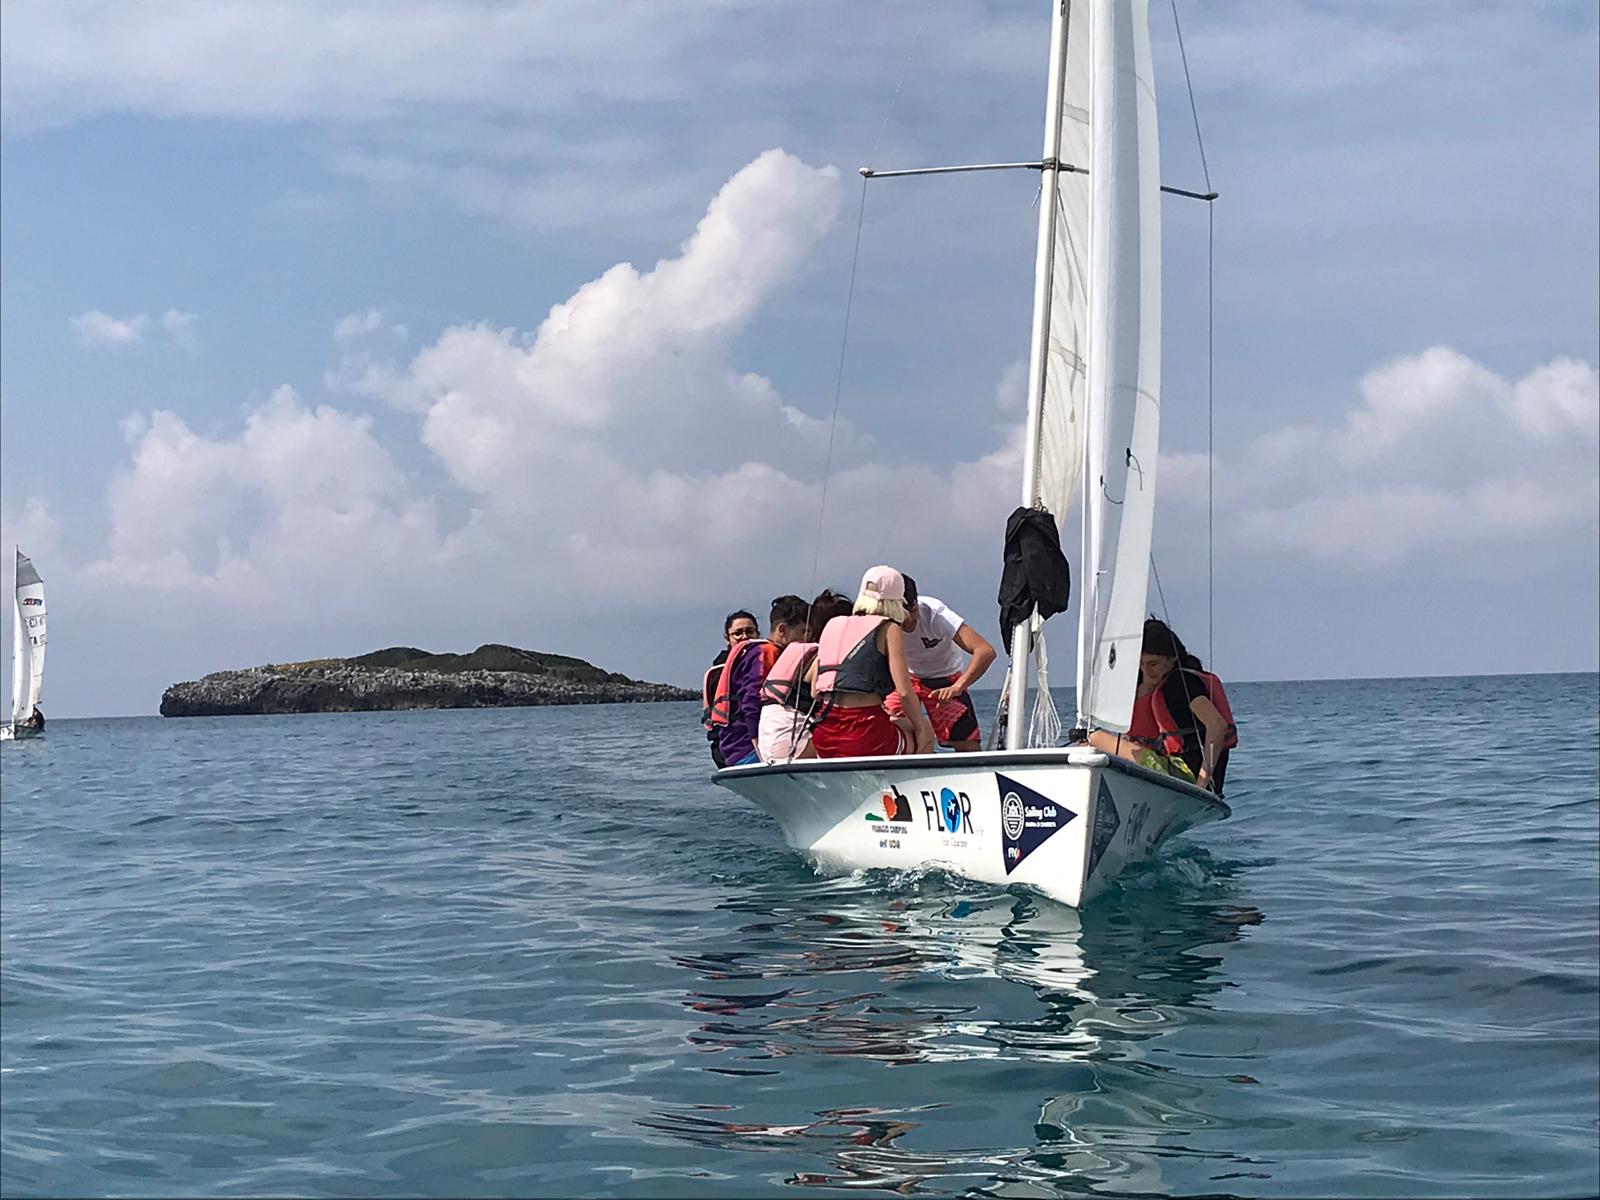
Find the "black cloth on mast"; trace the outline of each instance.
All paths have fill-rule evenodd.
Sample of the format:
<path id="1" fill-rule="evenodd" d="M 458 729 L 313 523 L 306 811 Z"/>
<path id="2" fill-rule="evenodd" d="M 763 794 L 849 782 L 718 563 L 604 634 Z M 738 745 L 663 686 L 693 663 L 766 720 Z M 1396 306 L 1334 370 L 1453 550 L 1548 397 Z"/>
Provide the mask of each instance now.
<path id="1" fill-rule="evenodd" d="M 1060 546 L 1058 529 L 1054 517 L 1044 508 L 1019 507 L 1009 516 L 1006 527 L 1002 576 L 998 595 L 1003 644 L 1010 655 L 1014 627 L 1027 620 L 1036 606 L 1044 619 L 1067 609 L 1070 592 L 1070 568 Z"/>

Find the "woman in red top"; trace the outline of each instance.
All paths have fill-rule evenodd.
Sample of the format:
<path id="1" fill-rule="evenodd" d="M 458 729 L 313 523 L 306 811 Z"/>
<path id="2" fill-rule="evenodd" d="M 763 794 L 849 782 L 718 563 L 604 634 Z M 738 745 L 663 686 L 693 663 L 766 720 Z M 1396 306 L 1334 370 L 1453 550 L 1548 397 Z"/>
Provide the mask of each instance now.
<path id="1" fill-rule="evenodd" d="M 1238 742 L 1219 679 L 1205 674 L 1199 659 L 1189 653 L 1175 633 L 1161 621 L 1151 618 L 1145 622 L 1138 684 L 1129 731 L 1124 735 L 1096 729 L 1088 734 L 1091 746 L 1135 761 L 1141 748 L 1181 758 L 1192 773 L 1197 784 L 1221 795 L 1231 746 Z"/>

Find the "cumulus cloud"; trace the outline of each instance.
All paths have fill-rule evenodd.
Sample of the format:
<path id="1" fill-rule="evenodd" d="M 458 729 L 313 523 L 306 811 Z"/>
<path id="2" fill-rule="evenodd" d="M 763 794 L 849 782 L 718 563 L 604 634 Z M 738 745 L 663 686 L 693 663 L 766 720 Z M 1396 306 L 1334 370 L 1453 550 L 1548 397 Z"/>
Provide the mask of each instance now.
<path id="1" fill-rule="evenodd" d="M 1556 359 L 1513 382 L 1451 348 L 1438 347 L 1379 366 L 1360 380 L 1360 399 L 1337 425 L 1287 427 L 1259 437 L 1240 457 L 1219 462 L 1220 493 L 1239 538 L 1260 548 L 1295 551 L 1317 560 L 1377 567 L 1438 550 L 1578 534 L 1592 542 L 1600 500 L 1600 389 L 1594 366 L 1568 358 Z M 1196 497 L 1197 461 L 1180 460 L 1176 476 L 1163 461 L 1163 480 Z"/>
<path id="2" fill-rule="evenodd" d="M 199 350 L 199 342 L 195 329 L 199 316 L 194 313 L 170 309 L 162 314 L 160 321 L 162 328 L 180 348 L 192 353 Z"/>
<path id="3" fill-rule="evenodd" d="M 69 318 L 69 326 L 76 340 L 82 345 L 102 348 L 119 349 L 143 344 L 149 332 L 158 326 L 180 348 L 190 352 L 199 351 L 199 342 L 196 332 L 197 314 L 169 308 L 156 319 L 142 312 L 127 318 L 118 318 L 98 310 L 90 310 Z"/>
<path id="4" fill-rule="evenodd" d="M 176 414 L 166 410 L 127 418 L 122 429 L 130 447 L 130 463 L 112 479 L 107 495 L 111 526 L 105 554 L 94 563 L 90 573 L 114 584 L 165 593 L 209 589 L 247 607 L 282 595 L 285 587 L 317 586 L 325 597 L 331 589 L 368 598 L 395 580 L 384 564 L 403 565 L 414 546 L 436 543 L 430 503 L 406 495 L 405 476 L 372 434 L 370 419 L 323 406 L 307 407 L 293 390 L 283 386 L 247 417 L 243 430 L 235 437 L 208 437 L 195 432 Z"/>
<path id="5" fill-rule="evenodd" d="M 128 347 L 142 343 L 150 322 L 147 315 L 141 313 L 123 320 L 98 310 L 90 310 L 69 318 L 69 325 L 76 339 L 83 345 L 112 348 Z"/>
<path id="6" fill-rule="evenodd" d="M 708 587 L 735 586 L 763 561 L 794 560 L 815 543 L 827 423 L 784 400 L 769 380 L 734 363 L 736 336 L 775 294 L 802 274 L 838 214 L 842 189 L 838 174 L 776 150 L 761 155 L 725 183 L 677 254 L 644 271 L 619 263 L 552 308 L 533 332 L 479 325 L 449 329 L 401 369 L 373 362 L 335 379 L 412 413 L 442 475 L 431 486 L 458 489 L 469 505 L 454 530 L 441 530 L 429 486 L 405 475 L 379 441 L 373 419 L 306 402 L 286 387 L 252 413 L 237 436 L 206 436 L 167 410 L 129 418 L 125 426 L 131 459 L 110 487 L 111 537 L 94 570 L 119 585 L 245 597 L 336 581 L 375 598 L 389 560 L 451 565 L 489 603 L 512 597 L 524 605 L 635 607 L 642 598 L 699 602 Z M 974 461 L 953 467 L 867 461 L 870 445 L 840 423 L 825 538 L 831 559 L 851 564 L 881 554 L 901 511 L 915 511 L 895 539 L 928 548 L 979 530 L 992 535 L 1016 485 L 1012 441 Z M 380 332 L 385 319 L 372 309 L 342 319 L 334 336 L 348 347 Z M 390 601 L 431 604 L 424 572 Z"/>

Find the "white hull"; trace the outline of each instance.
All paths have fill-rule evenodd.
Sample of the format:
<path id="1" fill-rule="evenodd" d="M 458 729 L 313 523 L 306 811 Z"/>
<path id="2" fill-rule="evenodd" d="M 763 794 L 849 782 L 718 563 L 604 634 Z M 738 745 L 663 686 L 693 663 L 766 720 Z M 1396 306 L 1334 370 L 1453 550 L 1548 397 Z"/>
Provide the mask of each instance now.
<path id="1" fill-rule="evenodd" d="M 40 736 L 42 731 L 24 726 L 15 726 L 10 724 L 0 725 L 0 740 L 25 740 Z"/>
<path id="2" fill-rule="evenodd" d="M 936 866 L 982 882 L 1026 886 L 1074 908 L 1092 899 L 1129 864 L 1149 857 L 1167 838 L 1197 824 L 1231 815 L 1227 804 L 1201 788 L 1084 747 L 876 758 L 809 760 L 775 766 L 753 765 L 720 770 L 714 780 L 755 804 L 779 821 L 789 845 L 809 857 L 825 873 L 844 873 L 867 868 L 916 869 Z"/>

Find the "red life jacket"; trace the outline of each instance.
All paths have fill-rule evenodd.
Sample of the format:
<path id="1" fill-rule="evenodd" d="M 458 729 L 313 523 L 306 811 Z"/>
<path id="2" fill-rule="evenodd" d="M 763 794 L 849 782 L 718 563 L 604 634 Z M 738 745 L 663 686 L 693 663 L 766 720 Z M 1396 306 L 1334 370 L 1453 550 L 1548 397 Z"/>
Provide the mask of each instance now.
<path id="1" fill-rule="evenodd" d="M 724 727 L 729 724 L 731 709 L 730 689 L 736 662 L 752 647 L 757 647 L 764 660 L 762 667 L 763 677 L 769 671 L 778 653 L 778 648 L 768 640 L 751 638 L 736 644 L 730 652 L 718 676 L 710 709 L 709 726 Z"/>
<path id="2" fill-rule="evenodd" d="M 1158 748 L 1167 755 L 1180 755 L 1187 737 L 1196 737 L 1203 743 L 1205 735 L 1204 727 L 1190 710 L 1179 720 L 1171 713 L 1164 696 L 1162 687 L 1158 687 L 1148 696 L 1160 736 L 1155 741 Z M 1220 747 L 1225 750 L 1237 746 L 1239 740 L 1236 725 L 1221 680 L 1209 672 L 1178 668 L 1199 681 L 1203 690 L 1194 695 L 1206 695 L 1228 724 Z"/>
<path id="3" fill-rule="evenodd" d="M 805 683 L 806 671 L 819 652 L 819 643 L 791 642 L 781 652 L 767 674 L 761 692 L 763 704 L 777 704 L 801 711 L 811 708 L 811 697 Z"/>
<path id="4" fill-rule="evenodd" d="M 838 691 L 886 695 L 893 690 L 892 681 L 884 688 L 882 679 L 876 678 L 874 657 L 882 657 L 876 649 L 875 639 L 878 628 L 889 619 L 883 616 L 851 615 L 832 618 L 823 629 L 818 652 L 818 669 L 812 693 L 820 698 Z M 886 661 L 883 667 L 884 680 L 888 675 Z"/>

